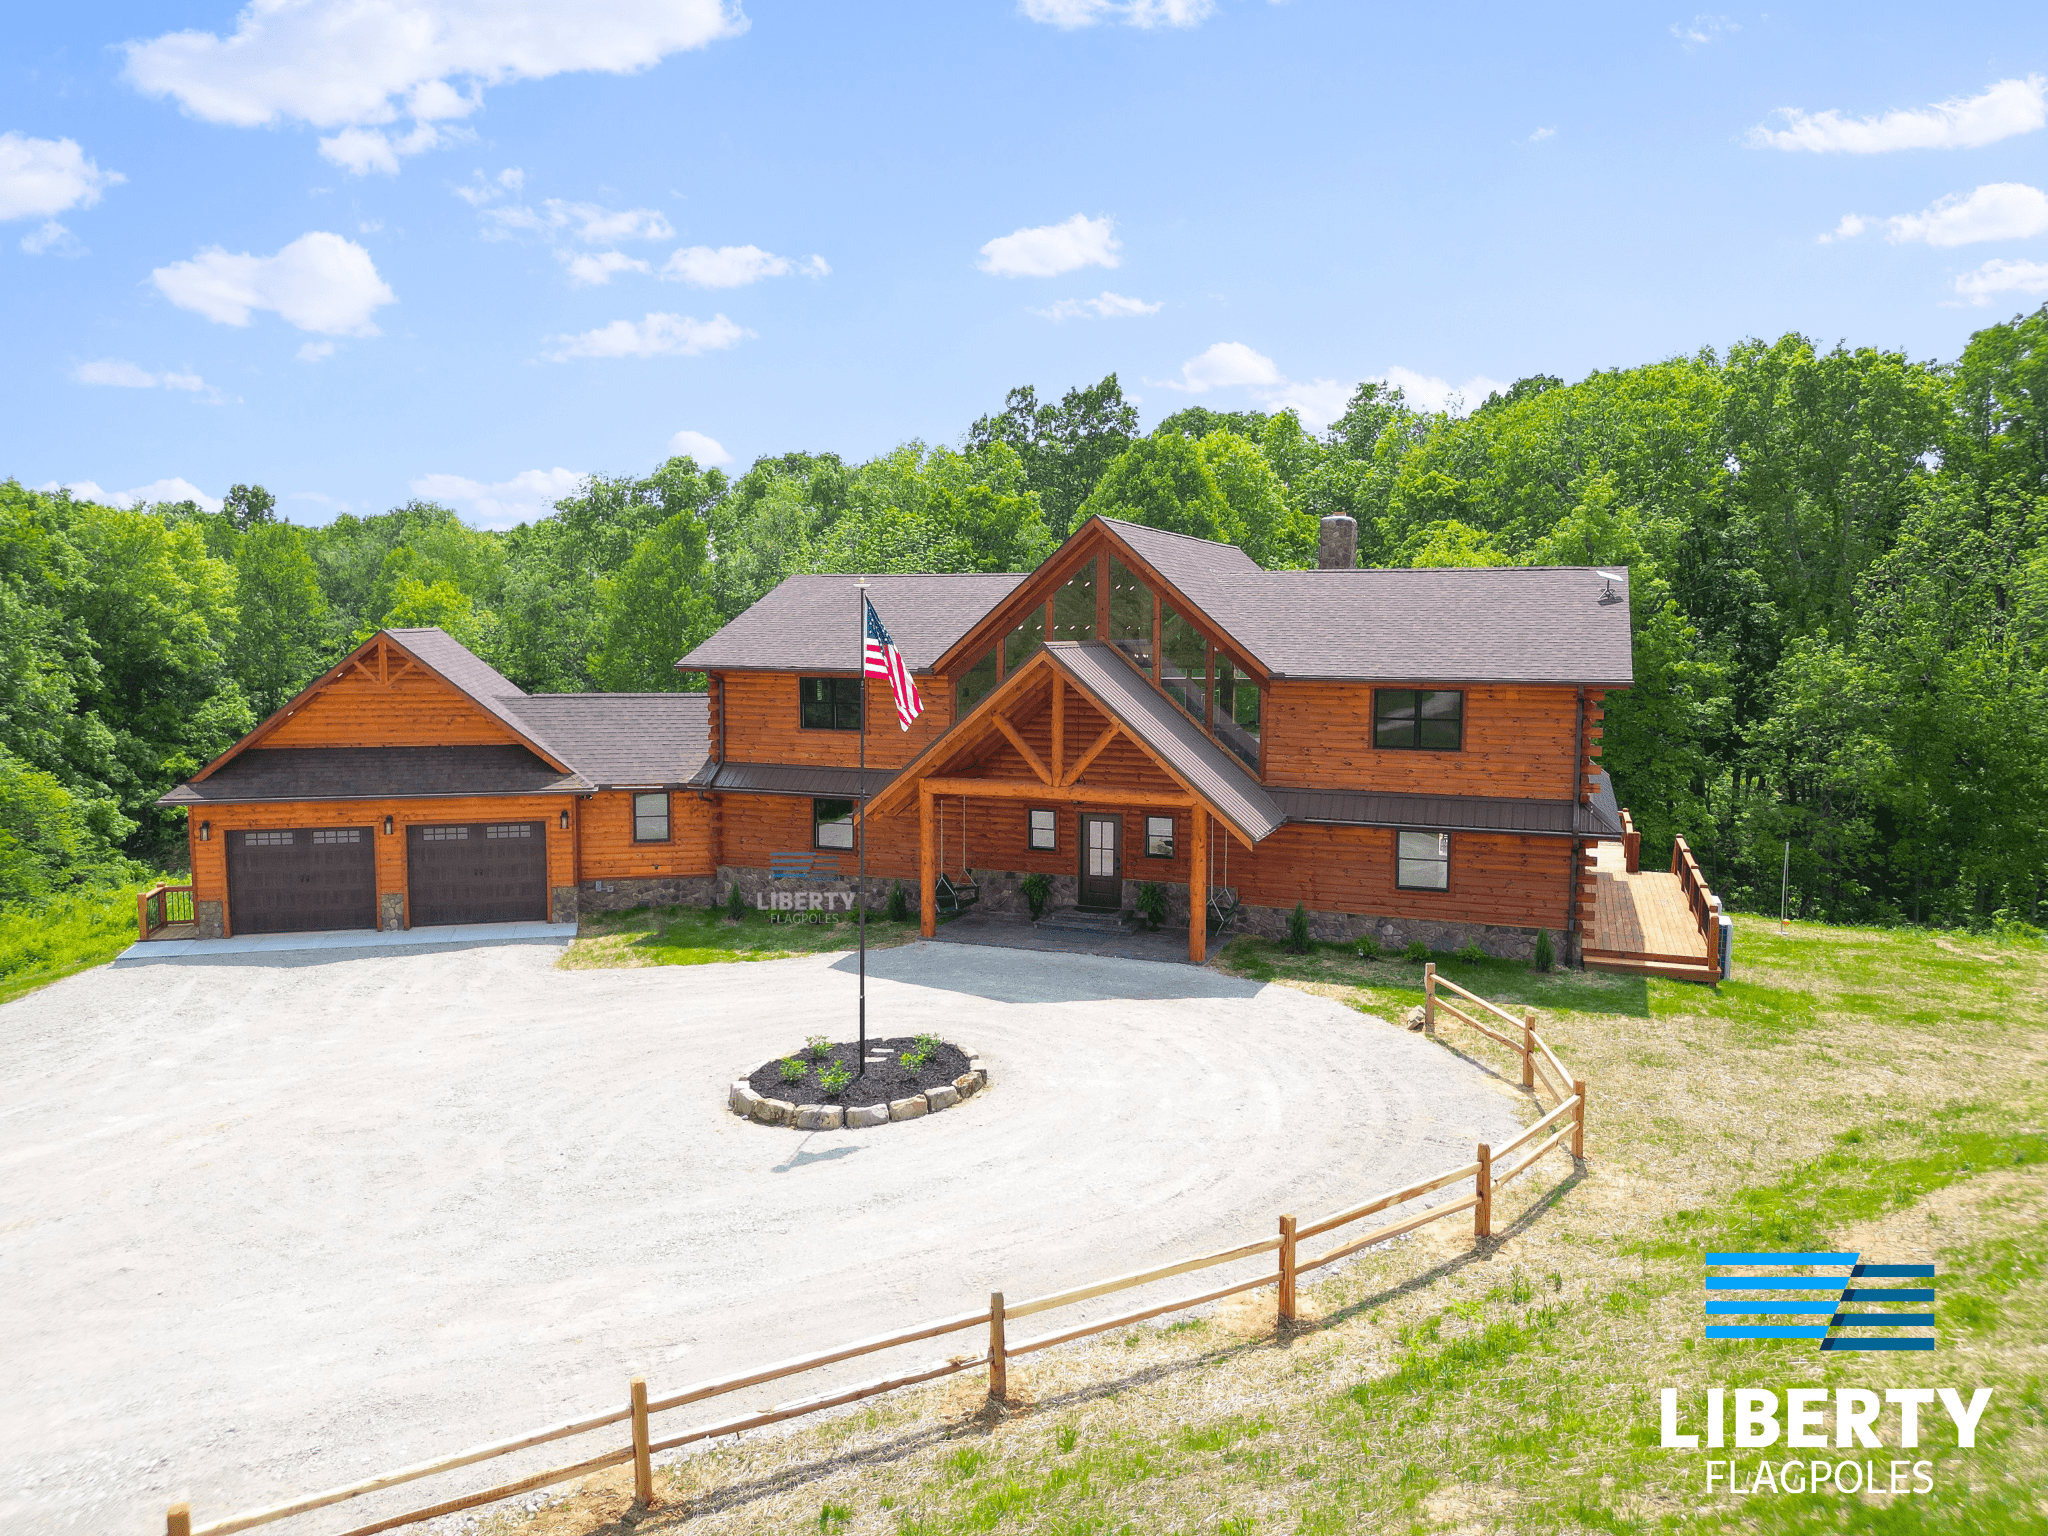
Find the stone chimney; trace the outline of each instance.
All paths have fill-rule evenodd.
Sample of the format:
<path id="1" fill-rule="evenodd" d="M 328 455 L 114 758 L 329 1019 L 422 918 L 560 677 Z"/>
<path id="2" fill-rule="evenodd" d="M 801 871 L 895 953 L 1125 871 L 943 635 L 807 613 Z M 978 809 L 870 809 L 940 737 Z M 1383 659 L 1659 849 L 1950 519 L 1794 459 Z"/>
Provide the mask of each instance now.
<path id="1" fill-rule="evenodd" d="M 1357 562 L 1357 523 L 1348 515 L 1337 514 L 1322 517 L 1320 527 L 1318 567 L 1324 569 L 1354 569 Z"/>

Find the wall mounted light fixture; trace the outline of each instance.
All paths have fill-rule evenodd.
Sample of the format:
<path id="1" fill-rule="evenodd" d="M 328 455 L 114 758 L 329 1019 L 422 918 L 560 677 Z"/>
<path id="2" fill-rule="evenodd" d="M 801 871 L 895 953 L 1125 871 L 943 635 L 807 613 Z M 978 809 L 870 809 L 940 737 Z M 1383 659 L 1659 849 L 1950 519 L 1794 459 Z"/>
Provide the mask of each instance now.
<path id="1" fill-rule="evenodd" d="M 392 816 L 387 814 L 384 819 L 383 828 L 384 835 L 392 835 L 394 831 L 394 820 Z"/>
<path id="2" fill-rule="evenodd" d="M 202 821 L 200 825 L 200 841 L 210 841 L 210 821 Z"/>
<path id="3" fill-rule="evenodd" d="M 565 831 L 569 829 L 570 825 L 570 813 L 565 807 L 560 813 L 560 828 Z"/>

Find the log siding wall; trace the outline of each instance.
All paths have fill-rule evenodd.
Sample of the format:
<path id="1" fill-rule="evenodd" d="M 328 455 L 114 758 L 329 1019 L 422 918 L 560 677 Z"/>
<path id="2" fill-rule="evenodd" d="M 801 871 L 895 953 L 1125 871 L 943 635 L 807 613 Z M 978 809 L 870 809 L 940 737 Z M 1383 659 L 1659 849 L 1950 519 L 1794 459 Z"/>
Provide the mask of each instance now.
<path id="1" fill-rule="evenodd" d="M 427 674 L 413 671 L 382 685 L 353 671 L 325 687 L 261 740 L 260 747 L 278 748 L 484 745 L 523 744 L 521 737 L 455 688 Z"/>
<path id="2" fill-rule="evenodd" d="M 694 791 L 670 791 L 670 839 L 663 843 L 634 842 L 633 792 L 607 791 L 582 800 L 578 809 L 579 880 L 712 876 L 718 863 L 713 843 L 713 809 L 710 800 Z"/>
<path id="3" fill-rule="evenodd" d="M 860 762 L 859 732 L 804 729 L 799 724 L 799 678 L 825 673 L 727 673 L 716 675 L 723 714 L 720 740 L 725 761 L 854 767 Z M 868 724 L 866 761 L 870 768 L 900 768 L 937 739 L 952 722 L 952 686 L 944 677 L 918 677 L 917 682 L 926 709 L 907 733 L 898 726 L 891 690 L 886 679 L 867 678 L 866 703 Z"/>
<path id="4" fill-rule="evenodd" d="M 1573 688 L 1514 685 L 1465 685 L 1463 745 L 1459 751 L 1382 750 L 1373 747 L 1373 689 L 1448 686 L 1398 681 L 1371 683 L 1280 681 L 1270 686 L 1263 724 L 1265 782 L 1275 785 L 1407 793 L 1431 793 L 1558 801 L 1575 798 L 1576 696 Z"/>

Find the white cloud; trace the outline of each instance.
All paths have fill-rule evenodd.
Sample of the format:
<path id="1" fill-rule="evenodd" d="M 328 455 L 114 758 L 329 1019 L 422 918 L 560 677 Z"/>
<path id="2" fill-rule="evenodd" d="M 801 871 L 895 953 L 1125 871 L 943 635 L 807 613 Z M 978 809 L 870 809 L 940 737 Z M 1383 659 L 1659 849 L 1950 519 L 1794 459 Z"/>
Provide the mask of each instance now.
<path id="1" fill-rule="evenodd" d="M 1694 17 L 1690 23 L 1673 23 L 1670 28 L 1671 34 L 1683 44 L 1688 51 L 1715 41 L 1725 34 L 1740 31 L 1740 26 L 1725 15 L 1703 14 Z"/>
<path id="2" fill-rule="evenodd" d="M 651 270 L 648 262 L 617 251 L 610 251 L 594 254 L 557 251 L 557 257 L 567 265 L 572 284 L 579 286 L 605 285 L 616 273 L 630 271 L 645 274 Z"/>
<path id="3" fill-rule="evenodd" d="M 1475 375 L 1463 383 L 1454 385 L 1439 377 L 1427 376 L 1395 364 L 1377 381 L 1401 389 L 1408 404 L 1413 408 L 1427 412 L 1450 410 L 1455 415 L 1483 403 L 1490 393 L 1506 391 L 1511 385 L 1484 375 Z"/>
<path id="4" fill-rule="evenodd" d="M 670 440 L 668 447 L 671 455 L 684 455 L 692 458 L 701 466 L 717 466 L 731 464 L 732 456 L 722 445 L 707 435 L 687 429 L 676 432 Z"/>
<path id="5" fill-rule="evenodd" d="M 211 512 L 218 512 L 223 504 L 221 499 L 208 495 L 181 476 L 158 480 L 130 490 L 117 492 L 104 491 L 96 482 L 86 480 L 61 483 L 52 480 L 37 487 L 39 492 L 50 493 L 67 488 L 75 499 L 127 509 L 160 501 L 170 502 L 191 501 Z"/>
<path id="6" fill-rule="evenodd" d="M 1973 272 L 1964 274 L 1955 280 L 1955 292 L 1979 306 L 1989 303 L 1993 295 L 2009 293 L 2031 295 L 2048 294 L 2048 262 L 1992 259 Z"/>
<path id="7" fill-rule="evenodd" d="M 73 139 L 44 140 L 11 131 L 0 134 L 0 220 L 28 217 L 45 217 L 77 207 L 90 207 L 97 203 L 104 187 L 124 182 L 126 178 L 118 172 L 100 170 Z"/>
<path id="8" fill-rule="evenodd" d="M 329 335 L 374 335 L 379 333 L 371 317 L 377 308 L 396 301 L 364 248 L 334 233 L 310 232 L 269 257 L 229 253 L 219 247 L 209 248 L 190 260 L 154 270 L 154 285 L 172 302 L 218 323 L 247 326 L 253 310 L 271 310 L 299 329 Z"/>
<path id="9" fill-rule="evenodd" d="M 1988 240 L 2026 238 L 2048 231 L 2048 194 L 2022 183 L 1996 183 L 1980 186 L 1968 195 L 1952 194 L 1941 199 L 1920 214 L 1894 216 L 1887 221 L 1892 242 L 1921 241 L 1940 247 L 1951 247 Z"/>
<path id="10" fill-rule="evenodd" d="M 678 249 L 671 256 L 660 274 L 664 279 L 683 281 L 699 287 L 724 288 L 743 286 L 765 278 L 786 276 L 793 272 L 814 277 L 829 276 L 831 269 L 820 255 L 792 260 L 750 245 L 718 247 L 696 246 Z"/>
<path id="11" fill-rule="evenodd" d="M 2048 124 L 2048 77 L 2032 75 L 1998 82 L 1974 98 L 1955 98 L 1920 109 L 1889 111 L 1880 117 L 1851 119 L 1834 109 L 1811 114 L 1793 107 L 1775 113 L 1783 127 L 1756 126 L 1748 137 L 1753 146 L 1791 151 L 1875 153 L 1906 149 L 1978 147 L 2018 134 L 2034 131 Z"/>
<path id="12" fill-rule="evenodd" d="M 1018 229 L 1011 234 L 993 239 L 980 248 L 980 270 L 998 276 L 1055 276 L 1092 264 L 1114 269 L 1119 263 L 1120 242 L 1114 237 L 1112 220 L 1106 216 L 1091 220 L 1079 212 L 1059 224 Z"/>
<path id="13" fill-rule="evenodd" d="M 1862 216 L 1851 213 L 1844 215 L 1835 229 L 1817 237 L 1818 243 L 1826 244 L 1859 236 L 1868 226 L 1870 221 Z"/>
<path id="14" fill-rule="evenodd" d="M 334 355 L 337 349 L 337 344 L 330 340 L 316 342 L 310 341 L 301 345 L 296 354 L 297 359 L 302 362 L 315 363 L 322 361 Z"/>
<path id="15" fill-rule="evenodd" d="M 1238 342 L 1221 342 L 1182 364 L 1180 381 L 1146 381 L 1188 393 L 1205 393 L 1212 389 L 1248 385 L 1278 386 L 1286 383 L 1273 360 Z"/>
<path id="16" fill-rule="evenodd" d="M 548 515 L 556 502 L 575 493 L 587 478 L 586 474 L 559 467 L 548 470 L 528 470 L 502 482 L 488 483 L 457 475 L 438 473 L 425 475 L 408 482 L 412 495 L 427 500 L 470 507 L 483 526 L 502 528 Z"/>
<path id="17" fill-rule="evenodd" d="M 1215 0 L 1020 0 L 1019 11 L 1028 19 L 1066 29 L 1085 27 L 1107 20 L 1149 29 L 1160 26 L 1194 27 L 1215 11 Z"/>
<path id="18" fill-rule="evenodd" d="M 1537 127 L 1529 136 L 1529 142 L 1542 142 L 1557 136 L 1558 130 L 1554 125 L 1549 127 Z"/>
<path id="19" fill-rule="evenodd" d="M 27 254 L 36 255 L 54 247 L 65 246 L 73 243 L 73 238 L 67 226 L 51 219 L 19 241 L 20 248 Z"/>
<path id="20" fill-rule="evenodd" d="M 1311 430 L 1320 430 L 1343 414 L 1357 386 L 1332 379 L 1318 379 L 1313 381 L 1288 383 L 1264 396 L 1267 402 L 1278 409 L 1293 409 L 1304 425 Z"/>
<path id="21" fill-rule="evenodd" d="M 211 393 L 203 378 L 197 374 L 167 371 L 161 374 L 154 374 L 129 361 L 117 359 L 103 359 L 79 364 L 72 370 L 71 377 L 80 384 L 129 388 L 162 388 L 191 393 Z"/>
<path id="22" fill-rule="evenodd" d="M 546 355 L 553 362 L 575 357 L 616 358 L 624 357 L 689 356 L 730 347 L 749 333 L 720 312 L 710 322 L 671 313 L 651 312 L 638 322 L 625 319 L 573 336 L 549 337 L 560 346 Z"/>
<path id="23" fill-rule="evenodd" d="M 291 119 L 339 132 L 322 141 L 322 153 L 355 171 L 395 170 L 398 157 L 448 140 L 442 124 L 475 111 L 485 86 L 582 71 L 626 73 L 647 69 L 671 53 L 702 47 L 745 30 L 747 20 L 729 0 L 591 0 L 569 7 L 546 0 L 251 0 L 228 37 L 190 29 L 126 45 L 127 78 L 145 94 L 171 97 L 203 121 L 250 127 Z M 404 118 L 412 120 L 412 132 L 395 139 L 371 131 Z"/>
<path id="24" fill-rule="evenodd" d="M 495 178 L 487 178 L 480 169 L 474 172 L 471 185 L 454 187 L 455 194 L 477 208 L 502 196 L 516 193 L 523 189 L 524 173 L 519 167 L 507 167 Z"/>
<path id="25" fill-rule="evenodd" d="M 1143 316 L 1157 313 L 1163 306 L 1160 302 L 1148 303 L 1139 299 L 1104 290 L 1099 296 L 1086 299 L 1061 299 L 1048 308 L 1032 310 L 1037 314 L 1056 321 L 1074 318 L 1117 318 Z"/>
<path id="26" fill-rule="evenodd" d="M 539 209 L 521 204 L 508 204 L 483 208 L 486 238 L 506 239 L 519 232 L 534 233 L 551 239 L 564 233 L 590 243 L 608 243 L 631 239 L 665 239 L 673 236 L 674 230 L 660 210 L 643 208 L 616 210 L 593 204 L 546 199 Z M 456 188 L 457 194 L 476 205 L 495 195 L 485 185 L 480 196 L 476 187 Z"/>

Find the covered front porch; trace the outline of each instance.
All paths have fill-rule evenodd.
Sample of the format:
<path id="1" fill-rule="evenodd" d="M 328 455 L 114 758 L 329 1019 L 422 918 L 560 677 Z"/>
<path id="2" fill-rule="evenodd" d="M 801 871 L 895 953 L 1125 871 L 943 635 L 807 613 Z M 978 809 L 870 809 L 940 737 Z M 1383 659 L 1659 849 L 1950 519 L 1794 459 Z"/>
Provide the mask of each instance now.
<path id="1" fill-rule="evenodd" d="M 1110 644 L 1081 642 L 1048 644 L 868 803 L 867 819 L 916 816 L 921 923 L 926 937 L 936 936 L 938 916 L 979 902 L 978 870 L 998 869 L 1042 876 L 1062 899 L 1051 904 L 1114 913 L 1126 909 L 1131 893 L 1155 882 L 1168 894 L 1176 922 L 1185 924 L 1187 959 L 1205 963 L 1217 888 L 1213 868 L 1220 843 L 1233 838 L 1247 850 L 1279 827 L 1284 817 L 1257 782 L 1202 728 L 1175 708 L 1141 671 Z"/>

